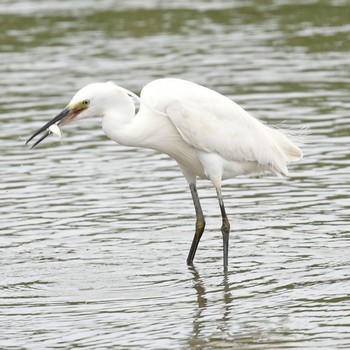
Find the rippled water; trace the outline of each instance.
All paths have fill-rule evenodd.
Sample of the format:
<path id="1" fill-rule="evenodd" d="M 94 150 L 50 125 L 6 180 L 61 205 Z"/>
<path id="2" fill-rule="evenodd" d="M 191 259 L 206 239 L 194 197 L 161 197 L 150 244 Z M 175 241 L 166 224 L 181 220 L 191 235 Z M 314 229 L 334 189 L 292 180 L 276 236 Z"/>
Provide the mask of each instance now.
<path id="1" fill-rule="evenodd" d="M 346 349 L 350 348 L 350 272 L 349 125 L 350 121 L 349 68 L 350 30 L 347 1 L 262 1 L 136 1 L 50 1 L 3 0 L 0 5 L 0 87 L 1 148 L 0 187 L 0 347 L 5 349 L 75 348 L 98 349 Z M 197 253 L 195 267 L 189 269 L 185 262 L 193 234 L 194 212 L 187 185 L 174 161 L 148 150 L 118 146 L 104 136 L 98 119 L 66 127 L 63 145 L 52 138 L 32 152 L 23 146 L 24 140 L 65 105 L 76 90 L 89 82 L 111 80 L 138 93 L 145 83 L 163 76 L 181 77 L 209 86 L 234 99 L 253 114 L 272 124 L 282 123 L 293 130 L 308 126 L 310 133 L 303 147 L 305 158 L 291 168 L 291 177 L 287 179 L 272 177 L 231 179 L 223 188 L 231 225 L 229 272 L 225 277 L 222 271 L 221 219 L 214 191 L 209 182 L 199 181 L 199 192 L 207 219 L 207 229 Z"/>

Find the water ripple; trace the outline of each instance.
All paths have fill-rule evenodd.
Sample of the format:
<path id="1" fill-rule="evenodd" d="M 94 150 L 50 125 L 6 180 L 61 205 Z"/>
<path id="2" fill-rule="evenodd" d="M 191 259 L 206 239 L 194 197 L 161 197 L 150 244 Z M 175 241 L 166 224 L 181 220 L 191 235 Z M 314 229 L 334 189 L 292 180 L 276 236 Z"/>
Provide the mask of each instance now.
<path id="1" fill-rule="evenodd" d="M 260 4 L 249 1 L 120 1 L 117 8 L 114 1 L 53 1 L 49 7 L 42 1 L 6 1 L 0 4 L 1 89 L 0 110 L 2 125 L 0 184 L 0 251 L 1 255 L 0 290 L 0 348 L 26 349 L 79 347 L 93 349 L 133 348 L 192 349 L 212 348 L 225 349 L 345 349 L 350 347 L 349 268 L 349 132 L 348 55 L 348 14 L 346 1 L 312 2 L 299 0 L 297 5 L 281 0 Z M 194 211 L 186 183 L 174 161 L 152 151 L 119 146 L 105 138 L 99 120 L 88 120 L 65 128 L 63 144 L 53 138 L 32 152 L 22 145 L 30 134 L 63 108 L 77 89 L 89 82 L 111 80 L 136 92 L 148 81 L 164 76 L 177 76 L 209 86 L 232 98 L 261 119 L 294 131 L 308 126 L 309 132 L 302 145 L 306 158 L 291 167 L 291 177 L 285 180 L 273 177 L 231 179 L 225 183 L 223 191 L 232 226 L 229 274 L 222 274 L 221 218 L 214 190 L 208 182 L 200 181 L 198 189 L 208 226 L 197 253 L 195 267 L 188 268 L 185 263 L 194 228 Z"/>

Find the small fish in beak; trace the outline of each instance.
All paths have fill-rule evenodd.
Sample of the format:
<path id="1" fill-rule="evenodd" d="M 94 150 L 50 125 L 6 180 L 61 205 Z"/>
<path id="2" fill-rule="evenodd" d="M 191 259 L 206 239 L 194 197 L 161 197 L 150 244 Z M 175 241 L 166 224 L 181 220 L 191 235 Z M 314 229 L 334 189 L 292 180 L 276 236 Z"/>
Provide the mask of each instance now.
<path id="1" fill-rule="evenodd" d="M 53 124 L 48 128 L 50 132 L 56 135 L 60 138 L 61 141 L 63 137 L 62 132 L 60 128 L 57 124 Z"/>

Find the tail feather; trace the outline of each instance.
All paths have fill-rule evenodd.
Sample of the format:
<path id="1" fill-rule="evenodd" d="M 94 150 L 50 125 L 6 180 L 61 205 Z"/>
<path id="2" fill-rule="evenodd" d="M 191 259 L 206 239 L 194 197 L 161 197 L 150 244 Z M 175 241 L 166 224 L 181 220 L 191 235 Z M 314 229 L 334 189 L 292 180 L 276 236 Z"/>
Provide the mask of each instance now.
<path id="1" fill-rule="evenodd" d="M 288 138 L 281 130 L 273 129 L 269 128 L 269 132 L 271 136 L 272 146 L 274 150 L 274 158 L 272 162 L 272 169 L 277 175 L 284 176 L 288 176 L 288 171 L 287 164 L 293 162 L 300 160 L 303 156 L 301 149 Z"/>

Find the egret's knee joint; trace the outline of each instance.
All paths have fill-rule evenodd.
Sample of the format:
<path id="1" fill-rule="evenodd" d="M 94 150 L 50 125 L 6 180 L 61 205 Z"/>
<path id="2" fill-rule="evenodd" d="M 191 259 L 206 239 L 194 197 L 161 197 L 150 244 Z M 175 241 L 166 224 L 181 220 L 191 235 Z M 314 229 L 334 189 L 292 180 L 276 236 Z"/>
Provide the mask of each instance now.
<path id="1" fill-rule="evenodd" d="M 206 224 L 204 219 L 202 220 L 197 220 L 196 223 L 196 234 L 200 236 L 201 236 L 204 230 L 205 226 L 205 224 Z"/>
<path id="2" fill-rule="evenodd" d="M 230 230 L 230 224 L 227 218 L 224 218 L 223 221 L 222 225 L 221 230 L 223 234 L 229 234 Z"/>

